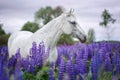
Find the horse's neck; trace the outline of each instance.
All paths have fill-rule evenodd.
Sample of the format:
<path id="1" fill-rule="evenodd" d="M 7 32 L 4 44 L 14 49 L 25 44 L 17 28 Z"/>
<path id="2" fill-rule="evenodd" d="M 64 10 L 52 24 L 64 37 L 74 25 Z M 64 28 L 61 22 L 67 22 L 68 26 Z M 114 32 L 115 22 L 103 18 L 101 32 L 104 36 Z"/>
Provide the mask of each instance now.
<path id="1" fill-rule="evenodd" d="M 44 28 L 39 29 L 36 33 L 34 33 L 33 37 L 33 41 L 37 41 L 39 44 L 41 41 L 45 42 L 45 44 L 49 47 L 55 47 L 62 33 L 61 29 L 60 29 L 62 25 L 62 24 L 59 23 L 61 22 L 56 19 L 53 20 L 46 25 L 42 27 Z"/>

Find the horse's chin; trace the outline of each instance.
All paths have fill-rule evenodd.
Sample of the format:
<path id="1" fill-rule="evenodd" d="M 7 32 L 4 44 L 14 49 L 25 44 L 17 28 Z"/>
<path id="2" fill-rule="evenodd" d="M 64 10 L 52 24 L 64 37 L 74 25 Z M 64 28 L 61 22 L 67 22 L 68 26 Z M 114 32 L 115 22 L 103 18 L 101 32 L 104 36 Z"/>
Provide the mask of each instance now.
<path id="1" fill-rule="evenodd" d="M 75 39 L 74 40 L 82 42 L 80 43 L 85 43 L 86 41 L 86 37 L 83 41 L 80 37 L 75 36 L 77 37 L 71 36 Z"/>

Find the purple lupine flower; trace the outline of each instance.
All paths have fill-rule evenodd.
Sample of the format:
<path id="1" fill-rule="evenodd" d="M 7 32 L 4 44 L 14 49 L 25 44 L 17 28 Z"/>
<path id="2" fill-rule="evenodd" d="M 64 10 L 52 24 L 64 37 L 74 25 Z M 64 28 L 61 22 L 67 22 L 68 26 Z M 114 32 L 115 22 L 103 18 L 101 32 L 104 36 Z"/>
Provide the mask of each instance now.
<path id="1" fill-rule="evenodd" d="M 83 54 L 82 50 L 78 50 L 76 54 L 77 54 L 76 60 L 77 59 L 82 59 L 83 58 Z"/>
<path id="2" fill-rule="evenodd" d="M 3 62 L 2 57 L 0 57 L 0 80 L 9 80 L 8 72 L 7 67 L 8 66 L 4 65 L 4 60 Z"/>
<path id="3" fill-rule="evenodd" d="M 115 68 L 114 73 L 114 75 L 118 74 L 120 72 L 119 67 L 120 69 L 119 63 L 120 65 L 120 56 L 119 52 L 115 51 L 113 56 L 112 57 L 111 64 L 112 62 L 113 68 L 114 70 Z"/>
<path id="4" fill-rule="evenodd" d="M 72 55 L 73 53 L 73 59 L 76 59 L 77 55 L 77 51 L 76 53 L 77 49 L 74 49 Z M 72 49 L 71 48 L 71 50 L 72 50 Z"/>
<path id="5" fill-rule="evenodd" d="M 110 44 L 111 43 L 107 44 L 108 50 L 108 51 L 112 51 L 113 45 L 112 43 Z"/>
<path id="6" fill-rule="evenodd" d="M 87 63 L 88 57 L 88 53 L 87 50 L 84 54 L 82 53 L 77 54 L 76 61 L 76 66 L 78 69 L 77 73 L 82 74 L 87 74 L 88 72 L 88 67 Z M 81 56 L 82 54 L 83 56 L 84 57 Z"/>
<path id="7" fill-rule="evenodd" d="M 20 48 L 19 48 L 16 53 L 15 56 L 16 59 L 21 58 L 20 52 Z"/>
<path id="8" fill-rule="evenodd" d="M 104 67 L 105 71 L 108 71 L 106 72 L 110 71 L 109 72 L 112 71 L 112 67 L 111 60 L 109 56 L 109 54 L 106 54 L 105 58 Z"/>
<path id="9" fill-rule="evenodd" d="M 88 44 L 88 57 L 90 61 L 91 59 L 92 58 L 94 54 L 94 50 L 91 44 Z"/>
<path id="10" fill-rule="evenodd" d="M 8 66 L 7 62 L 8 52 L 7 48 L 4 46 L 0 48 L 0 80 L 9 80 L 9 76 L 7 75 L 9 75 Z"/>
<path id="11" fill-rule="evenodd" d="M 50 67 L 49 76 L 48 80 L 55 80 L 54 67 L 54 63 L 52 63 Z"/>
<path id="12" fill-rule="evenodd" d="M 27 57 L 26 59 L 22 59 L 21 62 L 21 67 L 24 67 L 22 68 L 26 71 L 24 72 L 29 72 L 34 74 L 35 72 L 35 67 L 36 67 L 34 59 L 32 58 Z"/>
<path id="13" fill-rule="evenodd" d="M 12 77 L 10 76 L 14 74 L 14 70 L 16 69 L 16 64 L 19 59 L 19 65 L 20 63 L 19 67 L 21 67 L 21 61 L 20 50 L 19 48 L 15 55 L 12 56 L 9 60 L 8 65 L 9 73 L 9 77 Z"/>
<path id="14" fill-rule="evenodd" d="M 74 64 L 74 74 L 77 76 L 79 73 L 78 69 L 80 69 L 77 67 L 80 67 L 76 64 Z"/>
<path id="15" fill-rule="evenodd" d="M 10 67 L 14 67 L 16 64 L 17 60 L 21 60 L 20 49 L 18 49 L 15 55 L 12 56 L 9 60 L 8 66 Z"/>
<path id="16" fill-rule="evenodd" d="M 37 60 L 37 64 L 39 67 L 40 68 L 43 66 L 45 57 L 49 57 L 44 55 L 46 55 L 44 43 L 42 42 L 38 47 L 38 53 L 37 54 L 39 55 L 36 55 L 37 57 L 36 56 Z M 48 53 L 47 56 L 49 53 L 48 51 Z"/>
<path id="17" fill-rule="evenodd" d="M 18 59 L 17 61 L 14 72 L 14 80 L 24 80 L 23 76 L 23 72 L 22 72 L 20 67 L 21 63 L 20 59 L 19 61 Z"/>
<path id="18" fill-rule="evenodd" d="M 100 58 L 100 62 L 104 62 L 105 58 L 104 54 L 105 56 L 105 53 L 104 48 L 100 48 L 98 51 L 98 54 Z"/>
<path id="19" fill-rule="evenodd" d="M 14 57 L 16 56 L 12 56 L 9 60 L 8 65 L 8 67 L 13 68 L 15 65 L 17 61 L 18 60 Z"/>
<path id="20" fill-rule="evenodd" d="M 81 57 L 80 54 L 77 54 L 75 67 L 75 72 L 77 76 L 80 72 L 79 67 L 80 69 L 79 64 L 80 66 L 80 61 Z"/>
<path id="21" fill-rule="evenodd" d="M 3 46 L 0 50 L 0 56 L 3 57 L 4 62 L 7 62 L 8 58 L 8 48 L 5 46 Z"/>
<path id="22" fill-rule="evenodd" d="M 58 71 L 59 69 L 58 74 L 58 80 L 63 80 L 65 69 L 65 63 L 63 59 L 61 57 L 60 65 L 59 63 L 59 67 Z"/>
<path id="23" fill-rule="evenodd" d="M 33 73 L 34 74 L 36 70 L 35 69 L 36 65 L 35 64 L 35 60 L 34 59 L 30 59 L 29 66 L 29 72 Z"/>
<path id="24" fill-rule="evenodd" d="M 119 75 L 120 73 L 120 63 L 116 65 L 116 74 Z"/>
<path id="25" fill-rule="evenodd" d="M 69 57 L 68 47 L 66 46 L 64 47 L 63 48 L 63 54 L 65 57 L 65 58 L 69 59 L 70 55 Z"/>
<path id="26" fill-rule="evenodd" d="M 60 66 L 59 65 L 61 62 L 61 56 L 62 58 L 61 52 L 60 54 L 58 50 L 58 57 L 56 62 L 56 66 Z"/>
<path id="27" fill-rule="evenodd" d="M 82 80 L 84 79 L 81 77 L 85 75 L 81 75 L 80 72 L 80 67 L 76 64 L 75 63 L 74 72 L 75 76 L 75 80 Z"/>
<path id="28" fill-rule="evenodd" d="M 83 59 L 89 60 L 88 59 L 89 54 L 88 50 L 88 46 L 86 44 L 86 47 L 84 49 Z"/>
<path id="29" fill-rule="evenodd" d="M 31 55 L 24 59 L 20 59 L 22 60 L 21 66 L 25 69 L 25 71 L 29 72 L 34 73 L 36 72 L 36 68 L 38 65 L 38 68 L 42 68 L 43 64 L 45 51 L 44 45 L 42 42 L 37 48 L 37 44 L 34 42 L 33 42 L 31 50 L 30 48 L 30 53 Z"/>
<path id="30" fill-rule="evenodd" d="M 66 72 L 68 75 L 69 76 L 70 80 L 74 80 L 75 79 L 74 66 L 74 65 L 71 59 L 67 61 L 66 68 Z"/>
<path id="31" fill-rule="evenodd" d="M 26 59 L 22 58 L 21 61 L 21 67 L 27 72 L 29 72 L 29 58 L 27 57 Z"/>
<path id="32" fill-rule="evenodd" d="M 91 76 L 92 80 L 97 80 L 98 78 L 99 71 L 101 66 L 100 58 L 97 54 L 95 55 L 94 55 L 92 59 L 91 66 L 92 78 Z"/>
<path id="33" fill-rule="evenodd" d="M 80 72 L 81 75 L 88 74 L 88 67 L 87 60 L 85 59 L 80 59 L 79 67 L 81 68 L 79 68 Z"/>
<path id="34" fill-rule="evenodd" d="M 63 54 L 64 52 L 64 50 L 62 46 L 58 46 L 57 48 L 58 54 Z"/>
<path id="35" fill-rule="evenodd" d="M 37 48 L 37 45 L 34 41 L 31 49 L 30 52 L 31 55 L 29 56 L 25 59 L 23 59 L 24 63 L 25 63 L 27 64 L 22 66 L 26 68 L 25 69 L 26 71 L 34 73 L 35 71 L 36 66 L 38 66 L 38 68 L 42 68 L 44 59 L 45 49 L 44 45 L 45 44 L 41 43 L 40 44 Z"/>
<path id="36" fill-rule="evenodd" d="M 32 48 L 30 50 L 30 54 L 33 55 L 37 53 L 36 50 L 37 52 L 37 46 L 36 42 L 33 42 L 32 44 Z"/>
<path id="37" fill-rule="evenodd" d="M 95 49 L 99 47 L 98 44 L 98 43 L 93 42 L 91 45 L 93 49 Z"/>
<path id="38" fill-rule="evenodd" d="M 41 42 L 38 47 L 38 51 L 42 54 L 46 53 L 45 52 L 45 49 L 44 42 Z"/>
<path id="39" fill-rule="evenodd" d="M 4 75 L 3 72 L 4 74 L 3 68 L 3 64 L 2 57 L 0 57 L 0 80 L 3 80 L 5 78 L 3 77 Z M 0 52 L 0 54 L 1 54 L 1 53 Z"/>
<path id="40" fill-rule="evenodd" d="M 32 62 L 30 57 L 25 57 L 27 58 L 22 58 L 21 61 L 21 67 L 26 71 L 24 72 L 29 72 L 34 73 L 33 68 L 35 66 L 32 66 L 33 62 L 32 64 L 33 60 Z"/>
<path id="41" fill-rule="evenodd" d="M 119 75 L 120 73 L 120 53 L 117 53 L 117 59 L 116 70 L 116 74 Z"/>
<path id="42" fill-rule="evenodd" d="M 118 56 L 117 53 L 114 53 L 114 54 L 111 59 L 113 59 L 111 61 L 113 65 L 116 65 L 117 64 L 117 60 Z"/>

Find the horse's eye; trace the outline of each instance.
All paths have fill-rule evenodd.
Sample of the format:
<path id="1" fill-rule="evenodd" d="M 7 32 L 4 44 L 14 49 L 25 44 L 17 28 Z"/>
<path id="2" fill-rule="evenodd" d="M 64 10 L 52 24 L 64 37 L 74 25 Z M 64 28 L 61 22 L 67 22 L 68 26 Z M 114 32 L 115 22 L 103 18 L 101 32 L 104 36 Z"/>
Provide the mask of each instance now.
<path id="1" fill-rule="evenodd" d="M 72 15 L 68 14 L 67 17 L 70 17 Z"/>
<path id="2" fill-rule="evenodd" d="M 76 25 L 76 22 L 74 21 L 69 21 L 72 25 Z"/>

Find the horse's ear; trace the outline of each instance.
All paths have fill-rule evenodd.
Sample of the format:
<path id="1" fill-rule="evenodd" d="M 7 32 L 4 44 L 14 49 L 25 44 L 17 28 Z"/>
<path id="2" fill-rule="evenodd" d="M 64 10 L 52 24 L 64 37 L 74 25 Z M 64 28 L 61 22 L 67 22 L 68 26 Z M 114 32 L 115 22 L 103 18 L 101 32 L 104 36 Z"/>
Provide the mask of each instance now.
<path id="1" fill-rule="evenodd" d="M 69 12 L 71 15 L 74 11 L 74 9 L 72 7 Z"/>

